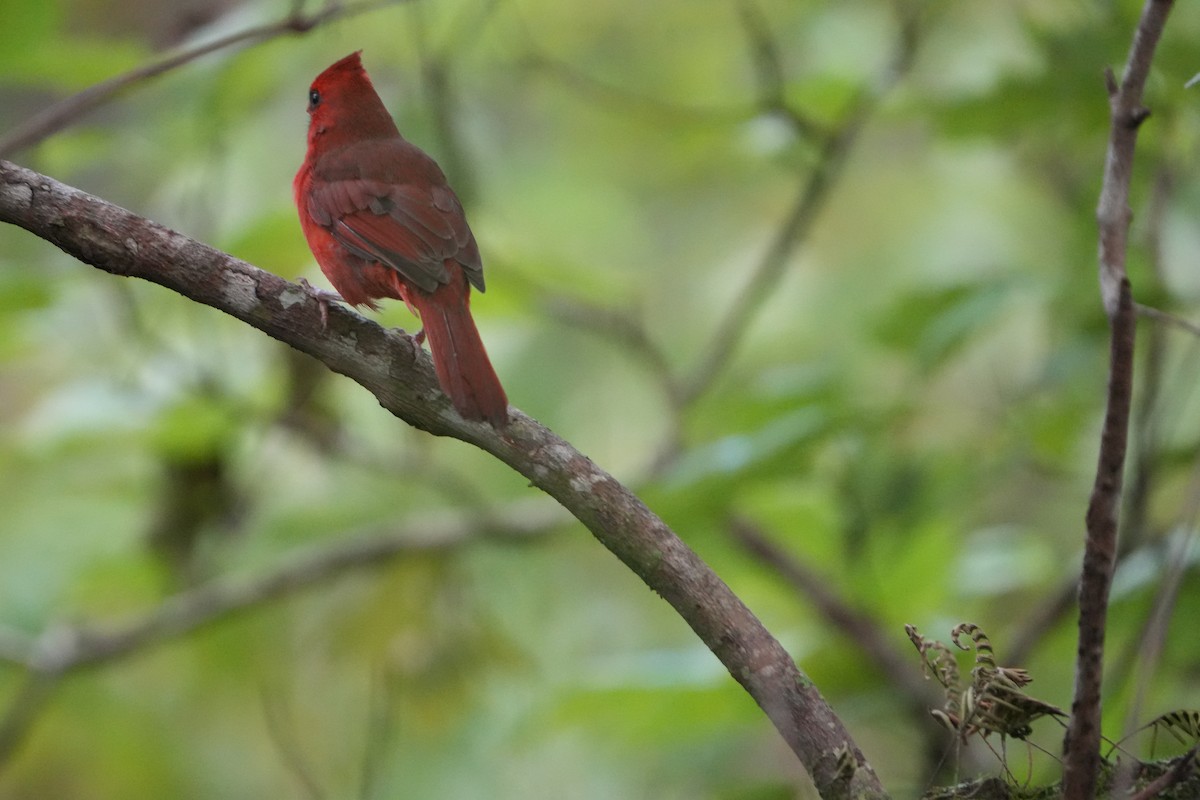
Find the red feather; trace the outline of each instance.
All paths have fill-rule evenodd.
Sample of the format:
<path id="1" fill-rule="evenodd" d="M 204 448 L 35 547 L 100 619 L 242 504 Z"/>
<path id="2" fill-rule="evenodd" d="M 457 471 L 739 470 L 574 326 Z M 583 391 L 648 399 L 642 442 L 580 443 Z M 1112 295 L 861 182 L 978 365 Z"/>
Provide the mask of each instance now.
<path id="1" fill-rule="evenodd" d="M 422 319 L 440 384 L 463 418 L 485 420 L 498 429 L 508 422 L 507 398 L 491 364 L 469 310 L 470 288 L 485 291 L 480 253 L 461 204 L 434 159 L 401 137 L 355 53 L 337 62 L 317 77 L 310 90 L 308 152 L 293 186 L 303 232 L 325 276 L 348 304 L 376 308 L 375 299 L 403 299 Z"/>

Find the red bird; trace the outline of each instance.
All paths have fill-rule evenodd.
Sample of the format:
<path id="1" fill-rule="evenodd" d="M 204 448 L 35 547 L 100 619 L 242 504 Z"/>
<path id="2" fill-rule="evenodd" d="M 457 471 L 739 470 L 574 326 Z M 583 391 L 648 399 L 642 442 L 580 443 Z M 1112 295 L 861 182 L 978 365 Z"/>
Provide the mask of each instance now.
<path id="1" fill-rule="evenodd" d="M 314 80 L 308 95 L 309 126 L 307 155 L 292 185 L 305 237 L 323 273 L 347 304 L 377 309 L 376 298 L 402 299 L 422 320 L 440 385 L 464 419 L 485 420 L 498 429 L 508 422 L 508 400 L 491 364 L 469 310 L 470 286 L 485 291 L 480 253 L 461 204 L 435 160 L 402 137 L 363 68 L 358 51 L 333 64 Z"/>

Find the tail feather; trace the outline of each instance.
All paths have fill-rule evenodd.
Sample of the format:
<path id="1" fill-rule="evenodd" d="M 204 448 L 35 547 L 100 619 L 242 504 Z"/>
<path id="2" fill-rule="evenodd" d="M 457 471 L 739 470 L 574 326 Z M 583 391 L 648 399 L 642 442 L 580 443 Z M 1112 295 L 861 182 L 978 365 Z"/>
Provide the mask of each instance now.
<path id="1" fill-rule="evenodd" d="M 506 395 L 491 364 L 466 302 L 449 304 L 438 301 L 429 296 L 418 299 L 410 294 L 420 314 L 439 382 L 443 390 L 450 398 L 459 414 L 467 419 L 485 420 L 498 429 L 504 427 L 508 419 L 508 403 Z"/>

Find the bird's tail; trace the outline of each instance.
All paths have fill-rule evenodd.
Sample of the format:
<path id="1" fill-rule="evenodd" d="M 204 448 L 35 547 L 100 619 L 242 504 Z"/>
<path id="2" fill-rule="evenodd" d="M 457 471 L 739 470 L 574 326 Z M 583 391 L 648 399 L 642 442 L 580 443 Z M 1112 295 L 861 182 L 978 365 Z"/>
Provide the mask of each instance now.
<path id="1" fill-rule="evenodd" d="M 504 427 L 508 419 L 508 403 L 506 395 L 492 366 L 470 312 L 465 291 L 460 301 L 447 302 L 450 298 L 411 292 L 408 298 L 420 315 L 432 355 L 438 379 L 443 390 L 450 398 L 459 414 L 467 419 L 488 421 L 496 429 Z"/>

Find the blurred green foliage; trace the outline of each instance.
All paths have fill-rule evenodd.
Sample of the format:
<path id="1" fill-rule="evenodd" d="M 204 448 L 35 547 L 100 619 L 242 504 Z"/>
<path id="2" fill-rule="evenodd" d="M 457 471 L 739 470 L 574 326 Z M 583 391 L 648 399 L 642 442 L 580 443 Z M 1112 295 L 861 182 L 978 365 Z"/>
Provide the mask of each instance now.
<path id="1" fill-rule="evenodd" d="M 289 183 L 303 155 L 307 82 L 327 64 L 357 48 L 404 133 L 447 166 L 482 245 L 489 288 L 472 306 L 511 400 L 628 482 L 749 603 L 820 687 L 896 794 L 919 792 L 949 745 L 851 639 L 730 535 L 731 518 L 749 519 L 904 649 L 906 621 L 941 639 L 957 621 L 976 621 L 990 632 L 1000 661 L 1067 585 L 1078 562 L 1106 379 L 1106 327 L 1096 288 L 1094 209 L 1108 129 L 1102 69 L 1121 66 L 1140 5 L 1132 0 L 986 3 L 780 0 L 560 3 L 543 0 L 413 0 L 256 45 L 223 50 L 141 84 L 15 159 L 285 276 L 322 282 L 295 223 Z M 106 625 L 147 612 L 173 593 L 225 577 L 264 574 L 291 552 L 450 518 L 478 533 L 451 547 L 422 548 L 66 677 L 2 752 L 0 797 L 369 797 L 774 798 L 806 796 L 800 768 L 759 711 L 671 611 L 574 524 L 551 525 L 521 545 L 484 536 L 494 511 L 530 501 L 526 483 L 478 451 L 407 430 L 360 390 L 244 326 L 160 289 L 93 271 L 17 229 L 0 228 L 0 628 L 6 639 L 73 622 Z M 1106 726 L 1112 737 L 1160 712 L 1199 705 L 1200 645 L 1186 624 L 1200 602 L 1195 540 L 1200 351 L 1195 335 L 1143 320 L 1123 565 L 1114 595 Z M 289 2 L 132 4 L 93 0 L 6 0 L 0 63 L 0 135 L 56 99 L 145 62 L 166 41 L 182 47 L 287 16 Z M 1196 90 L 1188 91 L 1200 18 L 1181 7 L 1171 20 L 1152 76 L 1134 183 L 1131 272 L 1137 298 L 1187 318 L 1199 300 Z M 812 222 L 785 252 L 785 270 L 742 325 L 731 356 L 686 404 L 671 392 L 697 376 L 717 329 L 777 237 L 799 192 L 824 165 L 822 143 L 858 109 L 868 116 Z M 1039 698 L 1069 706 L 1074 623 L 1069 611 L 1052 617 L 1025 657 Z M 1142 637 L 1161 597 L 1175 608 L 1157 662 Z M 884 93 L 907 18 L 918 43 L 910 65 Z M 0 666 L 0 711 L 17 695 L 22 671 Z M 379 314 L 384 325 L 418 325 L 397 302 Z M 1061 733 L 1045 720 L 1033 739 L 1056 753 Z M 1000 771 L 995 759 L 978 752 L 960 768 Z M 1009 743 L 1011 768 L 1022 773 L 1023 744 Z M 1034 776 L 1053 777 L 1055 762 L 1038 755 Z"/>

